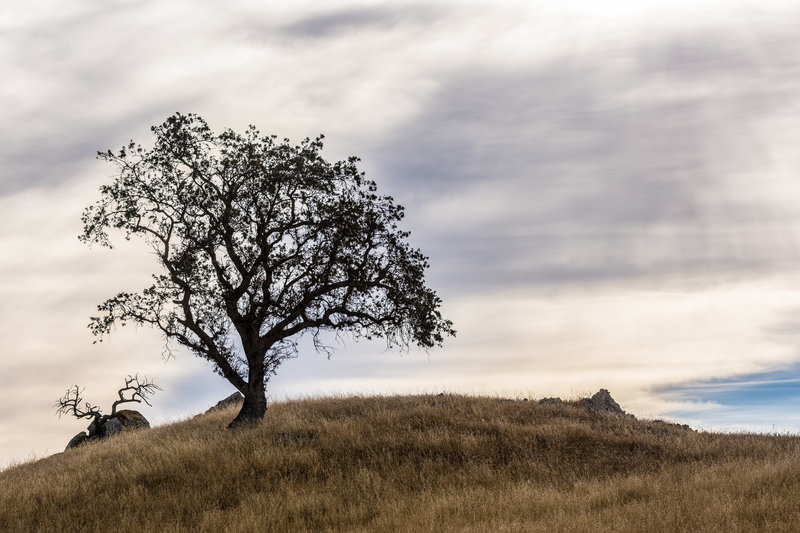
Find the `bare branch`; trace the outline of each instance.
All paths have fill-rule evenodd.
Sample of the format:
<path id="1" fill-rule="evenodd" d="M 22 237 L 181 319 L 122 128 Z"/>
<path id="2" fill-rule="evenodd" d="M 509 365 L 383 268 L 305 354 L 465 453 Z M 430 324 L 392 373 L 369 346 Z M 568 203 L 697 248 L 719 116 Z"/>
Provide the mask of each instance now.
<path id="1" fill-rule="evenodd" d="M 79 405 L 84 402 L 82 395 L 84 390 L 77 385 L 74 385 L 66 390 L 65 395 L 56 402 L 55 405 L 59 418 L 63 415 L 70 415 L 74 416 L 78 419 L 87 418 L 97 418 L 101 416 L 101 412 L 98 407 L 86 402 L 84 406 Z"/>
<path id="2" fill-rule="evenodd" d="M 151 407 L 149 396 L 153 395 L 156 390 L 163 390 L 151 380 L 145 377 L 141 381 L 137 373 L 135 376 L 128 375 L 125 380 L 125 386 L 118 391 L 119 399 L 112 403 L 111 416 L 115 416 L 118 404 L 133 402 L 138 403 L 143 402 Z M 130 393 L 130 397 L 126 397 L 126 393 Z"/>
<path id="3" fill-rule="evenodd" d="M 133 376 L 129 375 L 125 378 L 125 385 L 117 391 L 119 399 L 112 404 L 110 415 L 103 415 L 100 409 L 96 406 L 84 401 L 83 396 L 84 389 L 75 385 L 66 390 L 66 394 L 54 404 L 60 417 L 64 415 L 72 415 L 78 419 L 87 418 L 92 418 L 96 420 L 114 417 L 118 405 L 131 402 L 139 403 L 143 402 L 151 406 L 149 399 L 157 390 L 163 390 L 147 377 L 140 378 L 137 374 Z"/>

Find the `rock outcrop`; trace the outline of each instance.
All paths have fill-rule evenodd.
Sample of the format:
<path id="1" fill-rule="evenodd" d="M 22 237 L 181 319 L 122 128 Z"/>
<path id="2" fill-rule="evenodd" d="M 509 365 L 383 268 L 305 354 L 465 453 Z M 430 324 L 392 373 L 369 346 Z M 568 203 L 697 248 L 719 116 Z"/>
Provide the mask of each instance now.
<path id="1" fill-rule="evenodd" d="M 210 413 L 230 407 L 242 404 L 244 401 L 244 397 L 241 393 L 237 391 L 219 402 L 207 410 L 204 414 Z"/>
<path id="2" fill-rule="evenodd" d="M 122 410 L 117 412 L 114 416 L 108 419 L 103 426 L 104 434 L 106 437 L 118 434 L 123 431 L 139 429 L 145 429 L 151 427 L 148 421 L 140 412 L 133 410 Z"/>
<path id="3" fill-rule="evenodd" d="M 151 427 L 146 418 L 139 412 L 134 410 L 122 410 L 107 418 L 105 416 L 93 419 L 88 428 L 88 432 L 82 432 L 74 436 L 66 446 L 65 451 L 69 449 L 74 448 L 86 443 L 115 435 L 125 431 L 147 428 Z"/>
<path id="4" fill-rule="evenodd" d="M 121 423 L 118 418 L 114 417 L 109 419 L 103 426 L 105 436 L 108 437 L 121 433 L 123 428 Z"/>
<path id="5" fill-rule="evenodd" d="M 633 417 L 633 415 L 627 414 L 611 396 L 607 389 L 601 389 L 590 398 L 585 398 L 575 401 L 570 401 L 564 402 L 561 398 L 555 397 L 548 397 L 538 400 L 538 405 L 557 408 L 567 408 L 582 407 L 588 411 L 595 414 L 605 414 L 622 417 Z"/>
<path id="6" fill-rule="evenodd" d="M 79 446 L 87 441 L 88 435 L 84 430 L 74 436 L 69 442 L 65 448 L 65 451 Z"/>
<path id="7" fill-rule="evenodd" d="M 561 399 L 557 397 L 548 397 L 539 400 L 538 403 L 540 405 L 547 406 L 560 407 L 564 405 Z"/>
<path id="8" fill-rule="evenodd" d="M 626 416 L 625 412 L 615 400 L 611 396 L 608 390 L 604 389 L 601 389 L 590 398 L 585 398 L 581 400 L 585 408 L 591 412 L 598 414 L 609 414 L 615 416 Z"/>

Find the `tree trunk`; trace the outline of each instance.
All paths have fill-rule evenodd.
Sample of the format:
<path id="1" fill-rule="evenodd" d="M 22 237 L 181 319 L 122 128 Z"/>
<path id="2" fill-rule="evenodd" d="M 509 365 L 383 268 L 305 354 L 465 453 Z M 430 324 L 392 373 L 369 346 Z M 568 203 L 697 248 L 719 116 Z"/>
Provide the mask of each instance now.
<path id="1" fill-rule="evenodd" d="M 252 423 L 261 421 L 266 413 L 267 402 L 266 401 L 265 386 L 263 378 L 257 377 L 249 383 L 247 389 L 242 392 L 244 396 L 244 402 L 239 412 L 236 417 L 228 426 L 228 428 L 235 428 L 247 423 Z"/>

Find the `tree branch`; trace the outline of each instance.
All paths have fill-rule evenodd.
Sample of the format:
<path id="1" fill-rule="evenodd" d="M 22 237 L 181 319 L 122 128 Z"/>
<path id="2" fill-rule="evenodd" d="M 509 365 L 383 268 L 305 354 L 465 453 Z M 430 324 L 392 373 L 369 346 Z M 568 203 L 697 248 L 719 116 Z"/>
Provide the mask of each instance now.
<path id="1" fill-rule="evenodd" d="M 112 418 L 116 413 L 117 406 L 123 403 L 133 402 L 138 403 L 143 402 L 151 407 L 148 397 L 155 393 L 156 390 L 163 390 L 146 377 L 141 381 L 138 374 L 134 376 L 128 375 L 125 380 L 125 386 L 118 391 L 119 399 L 112 404 L 111 413 Z M 128 392 L 132 393 L 127 399 L 124 394 Z"/>

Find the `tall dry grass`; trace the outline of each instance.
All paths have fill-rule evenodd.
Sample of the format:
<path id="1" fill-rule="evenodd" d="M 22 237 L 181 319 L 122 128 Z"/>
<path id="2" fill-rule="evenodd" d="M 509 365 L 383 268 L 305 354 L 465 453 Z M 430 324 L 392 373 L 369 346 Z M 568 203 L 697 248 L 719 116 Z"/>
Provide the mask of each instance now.
<path id="1" fill-rule="evenodd" d="M 468 532 L 641 531 L 797 532 L 800 525 L 800 437 L 699 433 L 663 423 L 592 415 L 575 406 L 564 408 L 543 407 L 531 402 L 506 402 L 493 399 L 449 395 L 305 400 L 271 405 L 263 423 L 234 431 L 224 429 L 236 411 L 223 411 L 151 430 L 127 433 L 30 464 L 18 465 L 0 473 L 0 531 L 242 531 L 464 531 Z"/>

